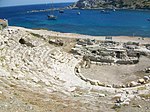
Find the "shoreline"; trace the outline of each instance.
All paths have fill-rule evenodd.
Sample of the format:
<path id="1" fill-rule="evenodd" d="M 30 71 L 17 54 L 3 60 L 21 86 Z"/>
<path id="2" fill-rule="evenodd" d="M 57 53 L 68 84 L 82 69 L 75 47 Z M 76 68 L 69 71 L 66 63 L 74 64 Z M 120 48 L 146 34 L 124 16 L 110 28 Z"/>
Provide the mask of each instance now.
<path id="1" fill-rule="evenodd" d="M 54 8 L 53 10 L 58 11 L 62 9 L 65 10 L 114 10 L 111 8 L 71 8 L 68 6 L 66 7 L 58 8 Z M 150 10 L 150 9 L 139 9 L 125 8 L 115 8 L 115 10 L 119 11 L 124 10 L 137 11 L 144 11 L 149 12 Z M 39 10 L 30 10 L 25 13 L 33 13 L 44 12 L 48 12 L 52 10 L 52 9 L 43 9 Z"/>
<path id="2" fill-rule="evenodd" d="M 104 38 L 108 36 L 98 36 L 86 35 L 74 33 L 64 33 L 48 30 L 44 29 L 40 29 L 36 30 L 37 29 L 31 29 L 22 27 L 14 26 L 9 26 L 10 29 L 19 29 L 31 32 L 37 34 L 41 35 L 42 36 L 49 36 L 61 38 L 67 38 L 82 39 L 93 39 L 103 41 L 107 40 Z M 136 37 L 130 36 L 110 36 L 112 37 L 112 41 L 121 42 L 130 42 L 130 41 L 134 42 L 138 42 L 142 44 L 146 44 L 150 43 L 150 37 L 146 37 L 134 36 Z"/>

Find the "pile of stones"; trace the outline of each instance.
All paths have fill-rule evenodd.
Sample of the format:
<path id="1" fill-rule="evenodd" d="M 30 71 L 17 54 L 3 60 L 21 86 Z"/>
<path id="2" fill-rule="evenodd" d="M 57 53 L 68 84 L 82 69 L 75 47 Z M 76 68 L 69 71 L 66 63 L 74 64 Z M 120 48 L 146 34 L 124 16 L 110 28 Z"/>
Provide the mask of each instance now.
<path id="1" fill-rule="evenodd" d="M 146 73 L 150 73 L 150 67 L 149 67 L 145 69 L 145 71 Z"/>
<path id="2" fill-rule="evenodd" d="M 58 39 L 50 39 L 49 42 L 51 44 L 59 46 L 63 46 L 64 44 L 62 40 Z"/>

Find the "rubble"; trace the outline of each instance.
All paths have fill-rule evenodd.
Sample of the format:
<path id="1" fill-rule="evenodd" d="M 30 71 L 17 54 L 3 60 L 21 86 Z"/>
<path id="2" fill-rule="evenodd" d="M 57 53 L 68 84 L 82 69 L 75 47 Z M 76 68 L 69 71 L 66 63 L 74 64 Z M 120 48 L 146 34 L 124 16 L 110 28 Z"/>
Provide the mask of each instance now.
<path id="1" fill-rule="evenodd" d="M 95 62 L 110 63 L 123 64 L 137 64 L 139 61 L 140 56 L 143 54 L 143 51 L 138 50 L 142 48 L 142 47 L 139 46 L 139 43 L 129 43 L 131 44 L 125 43 L 120 43 L 112 41 L 99 41 L 87 39 L 88 40 L 84 39 L 85 40 L 81 39 L 80 41 L 80 38 L 74 48 L 72 48 L 72 53 L 80 55 L 84 57 L 85 55 L 90 61 Z M 145 54 L 147 53 L 146 51 Z"/>
<path id="2" fill-rule="evenodd" d="M 63 40 L 57 39 L 51 39 L 50 38 L 49 43 L 54 45 L 63 46 L 65 44 L 61 41 Z"/>

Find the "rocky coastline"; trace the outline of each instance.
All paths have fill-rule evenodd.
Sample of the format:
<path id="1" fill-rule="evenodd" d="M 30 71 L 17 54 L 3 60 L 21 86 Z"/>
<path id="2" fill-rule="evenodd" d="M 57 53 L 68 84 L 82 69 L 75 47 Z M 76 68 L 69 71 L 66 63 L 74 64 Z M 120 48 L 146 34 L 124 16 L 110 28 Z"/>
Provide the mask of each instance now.
<path id="1" fill-rule="evenodd" d="M 117 0 L 80 0 L 70 6 L 68 7 L 75 9 L 73 8 L 86 9 L 139 9 L 146 10 L 144 9 L 149 10 L 150 8 L 149 1 L 143 0 L 119 0 L 121 1 Z"/>

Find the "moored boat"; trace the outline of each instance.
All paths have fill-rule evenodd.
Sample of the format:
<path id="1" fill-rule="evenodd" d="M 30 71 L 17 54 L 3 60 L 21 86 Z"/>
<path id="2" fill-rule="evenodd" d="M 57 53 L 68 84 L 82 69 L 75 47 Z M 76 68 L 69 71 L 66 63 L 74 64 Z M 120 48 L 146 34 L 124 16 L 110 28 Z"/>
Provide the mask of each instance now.
<path id="1" fill-rule="evenodd" d="M 52 20 L 56 20 L 57 18 L 57 16 L 52 15 L 48 15 L 48 19 Z"/>
<path id="2" fill-rule="evenodd" d="M 54 15 L 53 4 L 52 2 L 51 4 L 51 9 L 52 7 L 51 12 L 51 14 L 47 15 L 48 19 L 51 20 L 56 20 L 57 18 L 58 17 Z"/>
<path id="3" fill-rule="evenodd" d="M 64 13 L 64 10 L 59 10 L 59 13 Z"/>
<path id="4" fill-rule="evenodd" d="M 106 10 L 101 10 L 101 13 L 104 14 L 110 14 L 110 12 Z"/>
<path id="5" fill-rule="evenodd" d="M 77 15 L 80 15 L 82 13 L 78 12 L 77 11 Z"/>

